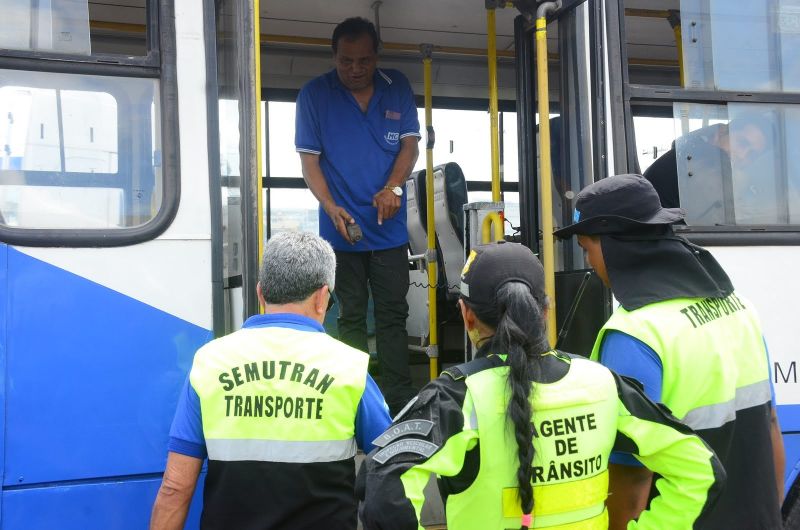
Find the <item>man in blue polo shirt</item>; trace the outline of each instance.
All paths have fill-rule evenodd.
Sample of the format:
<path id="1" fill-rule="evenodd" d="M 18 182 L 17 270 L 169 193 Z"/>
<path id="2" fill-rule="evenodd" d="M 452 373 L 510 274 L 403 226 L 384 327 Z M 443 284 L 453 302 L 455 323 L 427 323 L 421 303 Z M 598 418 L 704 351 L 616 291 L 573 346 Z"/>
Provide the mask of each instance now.
<path id="1" fill-rule="evenodd" d="M 335 256 L 329 244 L 314 234 L 290 232 L 276 235 L 266 245 L 256 293 L 266 314 L 249 317 L 241 330 L 208 343 L 197 352 L 181 394 L 170 434 L 166 469 L 151 517 L 151 530 L 182 530 L 204 458 L 208 460 L 201 527 L 207 530 L 237 528 L 356 528 L 355 457 L 357 447 L 369 452 L 373 441 L 391 424 L 386 404 L 368 372 L 368 355 L 328 336 L 321 325 L 335 280 Z"/>
<path id="2" fill-rule="evenodd" d="M 340 340 L 356 348 L 368 351 L 366 319 L 369 288 L 374 299 L 377 349 L 383 391 L 391 410 L 396 413 L 415 393 L 411 386 L 406 333 L 408 276 L 405 184 L 418 156 L 419 125 L 413 93 L 407 79 L 398 71 L 377 69 L 378 38 L 373 24 L 362 18 L 349 18 L 336 27 L 331 40 L 336 68 L 309 82 L 298 95 L 296 110 L 296 148 L 300 155 L 304 179 L 320 204 L 319 233 L 330 242 L 337 255 L 337 299 L 340 305 L 338 324 Z M 348 232 L 348 224 L 360 226 L 364 238 L 355 241 Z"/>

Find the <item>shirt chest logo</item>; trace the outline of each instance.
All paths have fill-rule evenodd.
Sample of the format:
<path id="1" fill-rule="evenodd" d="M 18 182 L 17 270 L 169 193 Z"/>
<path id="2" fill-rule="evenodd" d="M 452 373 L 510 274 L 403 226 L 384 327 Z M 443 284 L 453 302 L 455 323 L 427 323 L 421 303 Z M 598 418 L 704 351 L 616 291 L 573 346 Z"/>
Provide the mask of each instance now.
<path id="1" fill-rule="evenodd" d="M 397 145 L 399 141 L 399 132 L 388 132 L 384 135 L 384 139 L 388 145 Z"/>

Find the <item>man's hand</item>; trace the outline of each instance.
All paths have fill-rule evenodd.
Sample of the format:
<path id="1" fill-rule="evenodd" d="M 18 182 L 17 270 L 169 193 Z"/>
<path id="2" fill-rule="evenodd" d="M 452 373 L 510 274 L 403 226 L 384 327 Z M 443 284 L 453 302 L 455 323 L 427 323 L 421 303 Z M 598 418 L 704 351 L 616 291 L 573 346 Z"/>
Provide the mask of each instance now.
<path id="1" fill-rule="evenodd" d="M 345 240 L 351 244 L 354 244 L 347 231 L 347 224 L 352 224 L 355 222 L 352 216 L 343 208 L 335 204 L 325 207 L 325 211 L 331 219 L 337 231 Z"/>
<path id="2" fill-rule="evenodd" d="M 399 210 L 401 205 L 401 198 L 394 194 L 391 190 L 384 188 L 374 195 L 373 200 L 373 206 L 377 208 L 378 212 L 378 224 L 381 225 L 383 220 L 392 218 Z"/>

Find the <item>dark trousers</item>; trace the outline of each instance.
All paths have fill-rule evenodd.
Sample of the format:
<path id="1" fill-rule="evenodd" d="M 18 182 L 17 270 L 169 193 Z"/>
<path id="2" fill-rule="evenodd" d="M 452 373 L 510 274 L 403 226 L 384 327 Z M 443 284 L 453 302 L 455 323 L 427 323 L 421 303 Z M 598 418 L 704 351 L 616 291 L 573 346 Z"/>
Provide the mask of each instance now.
<path id="1" fill-rule="evenodd" d="M 372 291 L 376 328 L 376 342 L 380 376 L 379 384 L 392 414 L 397 412 L 416 394 L 411 385 L 406 326 L 408 307 L 406 296 L 409 285 L 409 269 L 406 244 L 400 247 L 379 251 L 357 252 L 336 251 L 337 258 L 335 292 L 339 307 L 338 328 L 340 341 L 368 353 L 366 316 L 368 304 L 368 288 Z"/>

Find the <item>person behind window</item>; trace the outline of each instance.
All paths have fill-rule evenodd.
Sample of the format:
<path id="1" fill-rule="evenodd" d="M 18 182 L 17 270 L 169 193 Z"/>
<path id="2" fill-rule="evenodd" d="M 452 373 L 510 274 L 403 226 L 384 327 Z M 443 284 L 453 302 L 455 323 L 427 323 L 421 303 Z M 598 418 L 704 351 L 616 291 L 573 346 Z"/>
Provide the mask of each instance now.
<path id="1" fill-rule="evenodd" d="M 154 505 L 150 529 L 155 530 L 182 529 L 204 457 L 208 459 L 201 526 L 205 529 L 260 528 L 356 528 L 356 503 L 354 492 L 356 447 L 369 451 L 373 441 L 391 421 L 383 397 L 367 372 L 368 356 L 326 335 L 322 326 L 335 276 L 335 256 L 329 244 L 309 233 L 287 232 L 272 237 L 266 244 L 256 292 L 265 314 L 250 317 L 239 331 L 211 342 L 198 350 L 182 392 L 170 434 L 166 471 Z"/>
<path id="2" fill-rule="evenodd" d="M 773 141 L 774 121 L 762 114 L 748 113 L 738 117 L 727 124 L 714 124 L 691 132 L 677 139 L 669 150 L 660 157 L 644 172 L 643 176 L 650 181 L 657 192 L 664 208 L 684 207 L 689 223 L 709 226 L 736 223 L 736 218 L 747 219 L 747 198 L 755 179 L 769 180 L 762 172 L 752 175 L 748 174 L 755 160 L 766 151 Z"/>
<path id="3" fill-rule="evenodd" d="M 438 475 L 449 528 L 484 530 L 541 528 L 585 530 L 607 528 L 608 456 L 613 449 L 632 450 L 643 463 L 659 475 L 659 496 L 629 529 L 684 529 L 701 527 L 725 479 L 718 457 L 692 431 L 646 398 L 638 387 L 597 363 L 549 348 L 545 331 L 547 308 L 542 265 L 529 249 L 521 245 L 502 241 L 473 249 L 463 269 L 459 306 L 470 341 L 478 348 L 476 360 L 445 370 L 441 376 L 426 386 L 375 443 L 378 447 L 368 455 L 363 484 L 364 503 L 361 514 L 365 529 L 418 529 L 424 489 L 432 472 Z"/>
<path id="4" fill-rule="evenodd" d="M 398 71 L 377 68 L 378 38 L 373 24 L 363 18 L 349 18 L 335 28 L 332 39 L 335 69 L 306 83 L 297 98 L 295 145 L 300 154 L 303 177 L 320 204 L 319 234 L 333 245 L 337 255 L 337 298 L 340 308 L 338 323 L 339 339 L 352 346 L 368 352 L 366 316 L 369 292 L 374 300 L 377 352 L 381 378 L 380 383 L 392 412 L 397 412 L 414 394 L 409 370 L 406 325 L 408 306 L 406 299 L 409 282 L 406 217 L 405 183 L 418 157 L 419 124 L 414 96 L 407 79 Z M 358 224 L 364 237 L 356 240 L 347 231 Z"/>
<path id="5" fill-rule="evenodd" d="M 768 355 L 758 317 L 751 303 L 735 290 L 725 271 L 708 251 L 674 234 L 671 226 L 685 217 L 682 209 L 662 208 L 653 186 L 639 175 L 618 175 L 601 180 L 584 188 L 577 197 L 573 224 L 554 232 L 557 237 L 568 238 L 576 234 L 591 266 L 620 303 L 597 337 L 591 357 L 613 370 L 640 382 L 649 398 L 667 406 L 675 416 L 697 432 L 717 453 L 727 472 L 727 484 L 702 529 L 781 529 L 780 509 L 783 493 L 784 449 L 775 409 Z M 652 473 L 624 449 L 611 456 L 609 513 L 616 528 L 621 528 L 647 505 L 653 483 Z M 661 489 L 657 478 L 653 486 Z"/>

